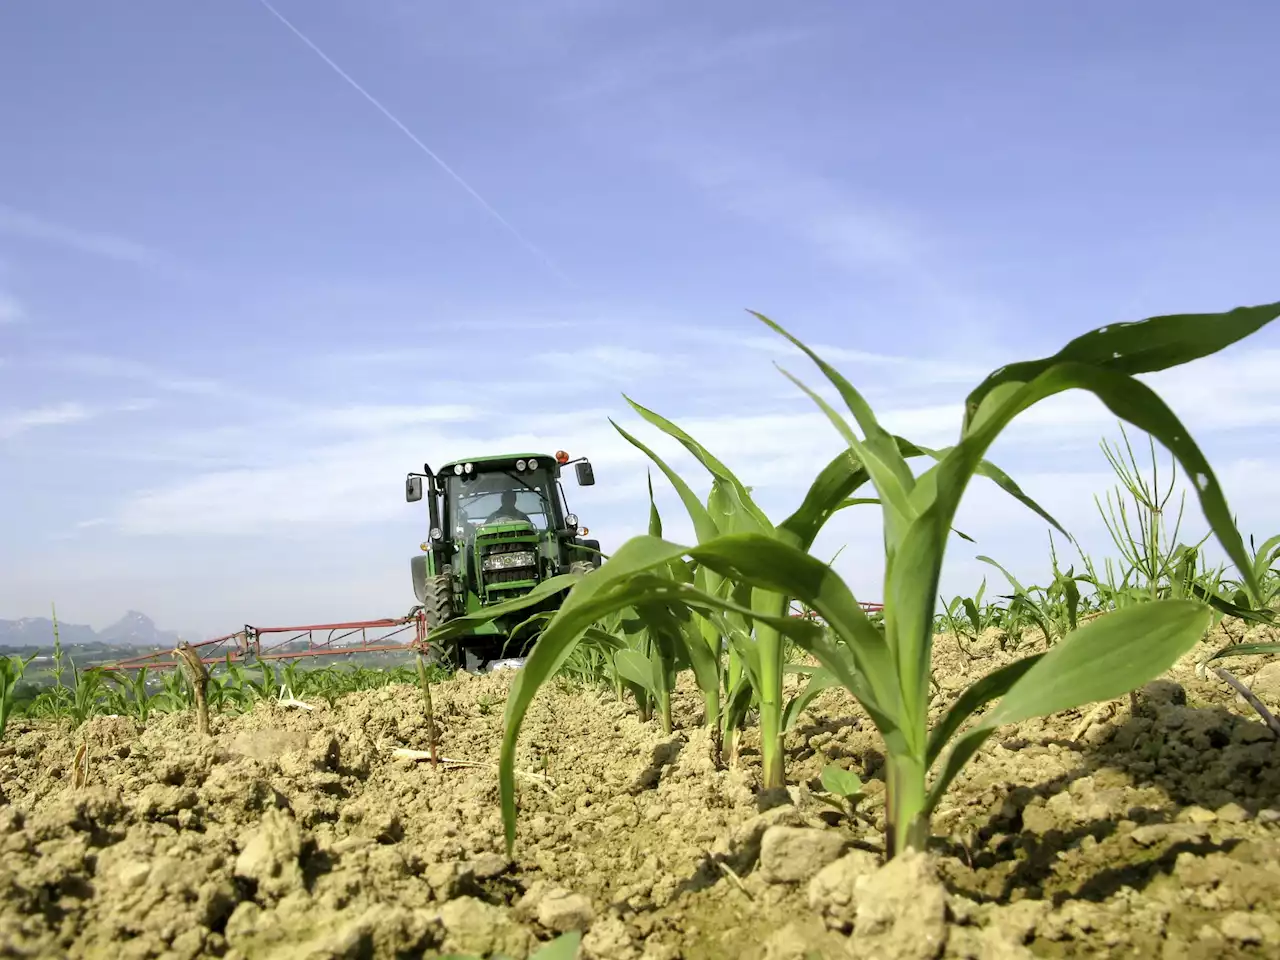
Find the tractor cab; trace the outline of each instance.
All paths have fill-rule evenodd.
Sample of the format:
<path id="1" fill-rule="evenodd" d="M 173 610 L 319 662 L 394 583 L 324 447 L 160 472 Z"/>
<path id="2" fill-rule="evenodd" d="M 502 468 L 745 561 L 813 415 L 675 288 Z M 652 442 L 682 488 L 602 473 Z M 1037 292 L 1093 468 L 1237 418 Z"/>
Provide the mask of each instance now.
<path id="1" fill-rule="evenodd" d="M 407 476 L 405 497 L 410 503 L 427 498 L 430 522 L 428 540 L 422 544 L 422 554 L 411 559 L 412 584 L 430 629 L 454 618 L 527 593 L 547 578 L 570 572 L 584 572 L 600 564 L 599 541 L 584 539 L 587 531 L 568 507 L 560 477 L 570 458 L 562 450 L 554 457 L 541 454 L 516 454 L 481 457 L 449 463 L 436 472 L 424 465 L 424 473 Z M 476 627 L 474 635 L 459 642 L 462 648 L 482 647 L 488 655 L 494 641 L 504 639 L 514 624 L 496 620 Z M 576 478 L 581 487 L 595 484 L 591 464 L 582 458 L 574 463 Z M 563 598 L 558 595 L 547 601 L 547 609 L 555 609 Z M 541 610 L 541 605 L 522 614 L 520 621 Z"/>

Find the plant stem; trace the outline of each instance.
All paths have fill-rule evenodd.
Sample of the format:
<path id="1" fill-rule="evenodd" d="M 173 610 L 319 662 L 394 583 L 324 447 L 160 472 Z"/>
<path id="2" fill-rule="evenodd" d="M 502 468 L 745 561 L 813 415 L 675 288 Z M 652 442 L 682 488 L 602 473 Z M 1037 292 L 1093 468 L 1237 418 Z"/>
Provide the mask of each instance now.
<path id="1" fill-rule="evenodd" d="M 1214 672 L 1225 682 L 1229 684 L 1260 716 L 1276 737 L 1280 738 L 1280 722 L 1252 692 L 1252 691 L 1225 668 L 1214 668 Z"/>
<path id="2" fill-rule="evenodd" d="M 760 676 L 761 688 L 759 692 L 762 765 L 762 786 L 766 789 L 785 787 L 785 772 L 781 716 L 784 646 L 778 629 L 757 622 L 756 627 L 757 642 L 760 658 Z M 779 594 L 756 589 L 753 593 L 752 607 L 762 613 L 776 617 L 785 616 L 789 605 L 787 599 Z"/>
<path id="3" fill-rule="evenodd" d="M 423 695 L 428 731 L 428 742 L 430 758 L 433 766 L 438 765 L 437 746 L 437 733 L 434 716 L 430 681 L 424 657 L 420 653 L 417 658 L 417 670 Z"/>
<path id="4" fill-rule="evenodd" d="M 662 690 L 659 694 L 659 703 L 661 724 L 664 734 L 669 735 L 673 732 L 673 726 L 671 696 L 669 690 Z"/>
<path id="5" fill-rule="evenodd" d="M 925 851 L 930 835 L 929 819 L 925 811 L 926 789 L 923 762 L 909 754 L 889 758 L 886 785 L 886 826 L 885 833 L 887 857 L 892 858 L 908 850 Z"/>

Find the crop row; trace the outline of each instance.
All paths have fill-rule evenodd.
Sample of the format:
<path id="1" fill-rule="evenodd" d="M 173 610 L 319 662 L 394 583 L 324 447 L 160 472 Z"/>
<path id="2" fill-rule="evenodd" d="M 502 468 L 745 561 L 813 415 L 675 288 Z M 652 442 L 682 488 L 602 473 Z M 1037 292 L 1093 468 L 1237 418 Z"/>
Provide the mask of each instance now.
<path id="1" fill-rule="evenodd" d="M 833 367 L 767 317 L 755 316 L 809 357 L 841 398 L 851 420 L 792 374 L 784 372 L 825 414 L 846 445 L 817 475 L 794 512 L 778 523 L 768 517 L 730 468 L 680 427 L 627 397 L 642 419 L 682 445 L 711 477 L 707 500 L 644 442 L 615 423 L 618 433 L 646 455 L 672 486 L 689 516 L 697 542 L 689 545 L 666 541 L 650 483 L 649 533 L 629 540 L 592 572 L 553 578 L 522 598 L 449 622 L 432 635 L 440 643 L 492 617 L 513 613 L 569 586 L 559 610 L 532 616 L 540 635 L 508 696 L 499 772 L 500 797 L 509 852 L 516 830 L 515 749 L 524 715 L 541 685 L 565 669 L 608 682 L 670 728 L 670 697 L 680 670 L 693 673 L 722 762 L 733 762 L 737 737 L 750 712 L 758 713 L 764 788 L 786 785 L 783 737 L 809 699 L 825 688 L 841 686 L 856 699 L 884 739 L 886 761 L 886 855 L 926 846 L 931 817 L 955 777 L 995 728 L 1124 695 L 1167 670 L 1225 616 L 1266 623 L 1274 617 L 1280 537 L 1247 549 L 1209 462 L 1178 417 L 1139 376 L 1192 362 L 1245 339 L 1280 315 L 1280 303 L 1216 314 L 1172 315 L 1099 328 L 1074 339 L 1053 356 L 999 367 L 969 394 L 955 445 L 933 450 L 886 431 L 863 396 Z M 1082 572 L 1062 569 L 1054 555 L 1052 581 L 1027 588 L 987 557 L 1009 584 L 1008 602 L 995 609 L 978 597 L 939 602 L 938 585 L 955 515 L 971 480 L 985 477 L 1073 542 L 1058 522 L 984 455 L 1008 425 L 1038 402 L 1072 389 L 1090 392 L 1127 423 L 1165 447 L 1185 474 L 1210 528 L 1237 575 L 1204 564 L 1202 546 L 1181 544 L 1167 511 L 1172 490 L 1143 479 L 1125 433 L 1126 458 L 1104 446 L 1121 481 L 1119 496 L 1099 504 L 1121 556 L 1100 569 L 1081 551 Z M 997 625 L 1015 647 L 1028 631 L 1039 632 L 1047 649 L 1027 654 L 975 680 L 931 727 L 933 642 L 941 619 L 957 636 Z M 869 615 L 829 562 L 811 553 L 817 535 L 839 510 L 872 505 L 881 508 L 884 546 L 883 614 Z M 799 694 L 783 696 L 787 671 L 809 674 Z M 793 648 L 801 649 L 816 665 L 791 663 Z M 917 476 L 908 460 L 934 461 Z M 817 616 L 791 616 L 795 603 Z"/>
<path id="2" fill-rule="evenodd" d="M 819 406 L 845 444 L 815 478 L 794 512 L 778 523 L 768 517 L 731 469 L 673 422 L 627 398 L 644 421 L 681 444 L 711 477 L 706 500 L 641 439 L 613 424 L 669 481 L 690 518 L 697 542 L 688 546 L 665 540 L 650 478 L 649 531 L 628 541 L 592 572 L 552 578 L 522 598 L 454 620 L 432 632 L 436 643 L 570 588 L 559 609 L 527 620 L 540 636 L 508 693 L 498 776 L 508 849 L 516 832 L 515 750 L 525 712 L 541 686 L 558 674 L 605 686 L 670 731 L 672 691 L 681 672 L 692 673 L 721 763 L 735 763 L 740 734 L 750 721 L 759 724 L 763 787 L 786 785 L 784 737 L 816 694 L 840 686 L 857 700 L 884 739 L 886 759 L 886 850 L 889 856 L 927 844 L 932 814 L 957 774 L 996 728 L 1006 724 L 1122 696 L 1164 672 L 1226 617 L 1253 623 L 1272 623 L 1280 593 L 1280 537 L 1246 547 L 1209 462 L 1171 408 L 1137 376 L 1194 361 L 1247 338 L 1280 315 L 1280 303 L 1215 314 L 1174 315 L 1103 327 L 1075 339 L 1053 356 L 999 367 L 969 394 L 955 444 L 932 450 L 886 431 L 863 396 L 834 368 L 768 318 L 758 318 L 807 354 L 839 395 L 852 421 L 798 379 L 787 374 Z M 1038 402 L 1069 390 L 1090 391 L 1121 421 L 1123 445 L 1102 445 L 1120 483 L 1098 504 L 1119 556 L 1096 565 L 1051 515 L 984 455 L 1009 423 Z M 1063 566 L 1050 533 L 1051 577 L 1042 585 L 1024 585 L 991 558 L 983 557 L 1008 588 L 1000 596 L 940 597 L 937 590 L 946 547 L 958 508 L 972 478 L 987 479 L 1041 518 L 1076 550 L 1080 566 Z M 879 507 L 884 541 L 883 612 L 867 613 L 828 561 L 811 553 L 816 537 L 842 509 Z M 1016 658 L 973 682 L 931 726 L 934 645 L 937 634 L 952 636 L 961 649 L 992 627 Z M 356 674 L 321 671 L 255 678 L 230 663 L 220 675 L 197 677 L 211 709 L 242 709 L 277 690 L 337 697 Z M 1178 467 L 1187 477 L 1211 532 L 1195 543 L 1181 542 L 1182 501 L 1172 509 Z M 68 694 L 42 693 L 25 708 L 39 714 L 38 700 L 78 720 L 81 677 Z M 174 674 L 155 698 L 167 709 L 188 705 L 192 688 Z M 1149 435 L 1150 476 L 1143 472 L 1124 428 L 1126 423 Z M 96 701 L 91 689 L 83 700 L 140 710 L 146 694 L 111 691 Z M 833 768 L 823 777 L 830 794 L 856 797 L 857 779 Z M 20 666 L 1 669 L 0 732 Z M 1276 644 L 1237 644 L 1217 656 L 1277 652 Z M 1215 538 L 1230 562 L 1214 567 L 1204 559 L 1208 538 Z M 360 683 L 411 681 L 416 676 L 403 668 Z M 1157 441 L 1173 458 L 1162 485 L 1155 451 Z M 785 696 L 784 676 L 797 673 L 807 678 L 799 691 Z M 418 677 L 430 712 L 430 683 L 420 659 Z M 933 461 L 917 476 L 908 461 Z"/>

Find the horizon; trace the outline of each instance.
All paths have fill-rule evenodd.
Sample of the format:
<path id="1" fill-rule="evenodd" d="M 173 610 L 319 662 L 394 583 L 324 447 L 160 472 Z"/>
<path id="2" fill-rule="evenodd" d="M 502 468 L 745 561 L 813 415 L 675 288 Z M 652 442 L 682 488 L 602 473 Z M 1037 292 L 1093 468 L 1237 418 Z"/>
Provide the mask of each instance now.
<path id="1" fill-rule="evenodd" d="M 570 505 L 607 552 L 647 527 L 646 459 L 611 427 L 610 417 L 661 453 L 703 495 L 706 473 L 629 409 L 623 394 L 683 427 L 753 487 L 769 517 L 780 521 L 843 442 L 826 418 L 773 364 L 819 388 L 814 366 L 745 311 L 758 309 L 814 348 L 860 388 L 889 430 L 934 447 L 954 438 L 966 392 L 1002 363 L 1046 355 L 1101 324 L 1169 313 L 1217 311 L 1276 299 L 1274 170 L 1280 157 L 1268 56 L 1280 9 L 1253 3 L 1212 11 L 1191 3 L 1073 4 L 1069 10 L 995 1 L 956 7 L 658 3 L 642 7 L 561 0 L 526 8 L 428 10 L 394 0 L 259 0 L 182 9 L 154 0 L 115 7 L 75 1 L 10 6 L 0 16 L 0 84 L 24 94 L 0 102 L 0 122 L 18 148 L 0 152 L 0 465 L 0 620 L 49 616 L 101 630 L 130 609 L 205 638 L 246 623 L 322 622 L 401 616 L 415 604 L 408 564 L 427 532 L 425 506 L 404 503 L 403 476 L 425 463 L 526 448 L 591 458 L 597 485 L 564 484 Z M 1208 455 L 1246 538 L 1280 533 L 1273 478 L 1280 467 L 1280 332 L 1269 328 L 1218 355 L 1149 378 Z M 1001 437 L 989 456 L 1099 557 L 1114 554 L 1094 500 L 1116 483 L 1098 442 L 1120 440 L 1114 418 L 1094 399 L 1071 395 L 1040 404 Z M 1046 524 L 983 480 L 965 498 L 948 551 L 942 593 L 1005 592 L 1003 579 L 976 556 L 991 555 L 1027 583 L 1050 571 Z M 863 507 L 835 518 L 816 544 L 863 601 L 880 602 L 880 515 Z M 660 473 L 653 481 L 668 538 L 690 542 L 690 523 Z M 1207 528 L 1191 495 L 1180 538 L 1194 543 Z"/>

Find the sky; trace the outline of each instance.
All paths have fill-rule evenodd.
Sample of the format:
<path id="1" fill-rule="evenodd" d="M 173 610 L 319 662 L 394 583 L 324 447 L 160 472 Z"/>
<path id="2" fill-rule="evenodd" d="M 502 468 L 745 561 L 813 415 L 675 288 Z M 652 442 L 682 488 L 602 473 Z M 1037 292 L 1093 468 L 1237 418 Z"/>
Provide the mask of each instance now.
<path id="1" fill-rule="evenodd" d="M 965 394 L 1002 363 L 1049 355 L 1087 329 L 1159 314 L 1221 310 L 1280 299 L 1279 94 L 1271 67 L 1280 8 L 1263 0 L 1209 6 L 1176 0 L 927 3 L 557 0 L 470 5 L 381 0 L 235 0 L 197 5 L 153 0 L 46 0 L 0 5 L 0 620 L 48 613 L 100 627 L 137 608 L 167 627 L 208 635 L 256 625 L 404 615 L 414 603 L 408 563 L 428 529 L 424 506 L 404 503 L 403 476 L 423 463 L 518 449 L 590 456 L 598 484 L 565 488 L 571 505 L 607 551 L 646 529 L 646 459 L 617 433 L 609 418 L 666 452 L 675 448 L 632 412 L 623 394 L 677 422 L 737 471 L 775 521 L 784 518 L 844 441 L 777 365 L 819 387 L 820 372 L 747 311 L 766 313 L 816 349 L 861 389 L 887 427 L 925 445 L 955 440 Z M 1264 539 L 1280 530 L 1274 479 L 1280 460 L 1280 324 L 1216 356 L 1150 378 L 1210 456 L 1243 531 Z M 1099 441 L 1120 439 L 1115 420 L 1093 398 L 1072 394 L 1036 406 L 999 439 L 989 455 L 1099 557 L 1111 546 L 1095 499 L 1115 484 Z M 1049 576 L 1046 524 L 985 482 L 974 482 L 956 523 L 977 542 L 951 541 L 943 594 L 1005 587 L 977 555 L 993 556 L 1029 583 Z M 865 506 L 838 514 L 817 544 L 864 601 L 882 598 L 880 514 Z M 669 538 L 692 542 L 689 523 L 660 474 L 654 479 Z M 1190 499 L 1182 538 L 1198 539 L 1206 528 Z M 700 491 L 707 478 L 686 456 L 672 458 Z"/>

